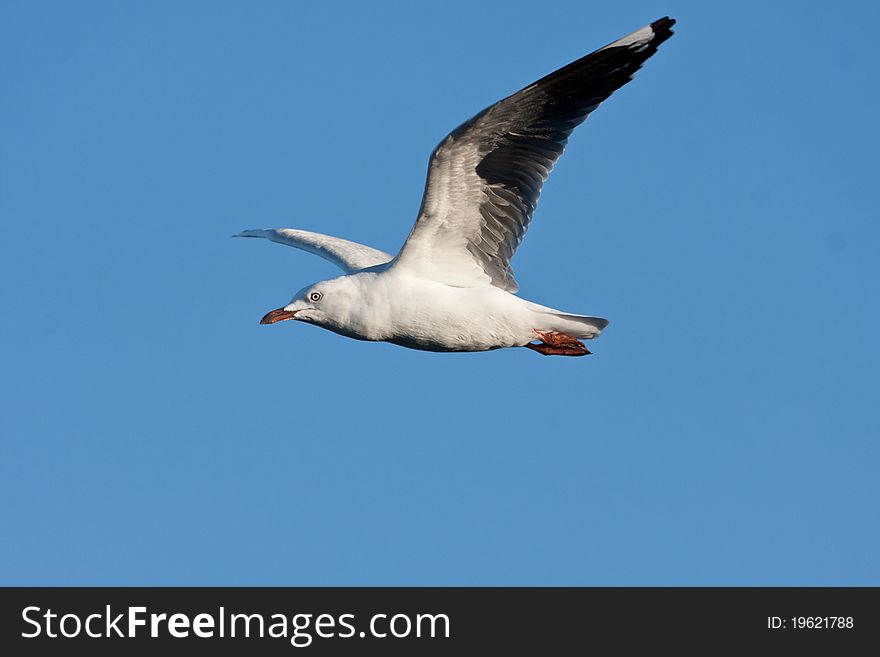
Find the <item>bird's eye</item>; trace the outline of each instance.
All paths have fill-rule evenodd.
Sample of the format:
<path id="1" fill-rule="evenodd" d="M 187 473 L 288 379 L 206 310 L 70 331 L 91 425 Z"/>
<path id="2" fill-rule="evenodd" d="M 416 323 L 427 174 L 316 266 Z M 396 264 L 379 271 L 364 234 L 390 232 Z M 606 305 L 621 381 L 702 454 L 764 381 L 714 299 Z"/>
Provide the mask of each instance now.
<path id="1" fill-rule="evenodd" d="M 310 301 L 315 302 L 319 301 L 322 297 L 322 294 L 319 292 L 311 292 L 308 297 Z"/>

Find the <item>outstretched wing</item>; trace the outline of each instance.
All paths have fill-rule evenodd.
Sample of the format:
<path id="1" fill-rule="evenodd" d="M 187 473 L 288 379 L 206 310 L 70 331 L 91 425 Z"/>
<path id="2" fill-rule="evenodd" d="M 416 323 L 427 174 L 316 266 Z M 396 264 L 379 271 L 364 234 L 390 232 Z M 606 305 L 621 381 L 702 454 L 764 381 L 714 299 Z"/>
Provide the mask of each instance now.
<path id="1" fill-rule="evenodd" d="M 670 38 L 675 21 L 665 17 L 564 67 L 482 111 L 448 135 L 433 151 L 419 217 L 393 266 L 410 268 L 429 278 L 458 286 L 471 286 L 488 283 L 514 293 L 517 287 L 509 262 L 528 227 L 545 180 L 562 153 L 570 134 L 598 105 L 628 81 L 664 40 Z"/>
<path id="2" fill-rule="evenodd" d="M 274 229 L 248 230 L 239 233 L 234 237 L 251 237 L 264 238 L 282 244 L 295 247 L 322 257 L 334 263 L 348 273 L 352 273 L 369 267 L 386 263 L 392 259 L 391 255 L 370 247 L 354 242 L 330 236 L 303 230 L 287 228 Z"/>

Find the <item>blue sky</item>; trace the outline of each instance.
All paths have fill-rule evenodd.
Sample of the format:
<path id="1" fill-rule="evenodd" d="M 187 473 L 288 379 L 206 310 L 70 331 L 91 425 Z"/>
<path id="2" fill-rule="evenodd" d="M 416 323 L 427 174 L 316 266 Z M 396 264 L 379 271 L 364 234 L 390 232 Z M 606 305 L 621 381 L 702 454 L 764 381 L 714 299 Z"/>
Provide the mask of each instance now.
<path id="1" fill-rule="evenodd" d="M 0 584 L 251 584 L 880 585 L 878 337 L 880 285 L 877 170 L 876 4 L 855 2 L 829 8 L 798 3 L 608 2 L 505 2 L 488 3 L 228 3 L 4 2 L 0 8 L 0 272 L 4 313 L 0 314 L 0 524 Z M 394 252 L 404 240 L 418 209 L 429 151 L 448 131 L 477 111 L 560 66 L 667 13 L 679 20 L 675 35 L 640 73 L 578 129 L 546 188 L 529 234 L 514 261 L 522 296 L 549 305 L 613 320 L 587 359 L 545 358 L 522 348 L 479 354 L 433 354 L 350 340 L 304 325 L 257 326 L 260 317 L 310 282 L 337 274 L 329 262 L 278 245 L 228 238 L 244 228 L 290 226 L 336 234 Z"/>

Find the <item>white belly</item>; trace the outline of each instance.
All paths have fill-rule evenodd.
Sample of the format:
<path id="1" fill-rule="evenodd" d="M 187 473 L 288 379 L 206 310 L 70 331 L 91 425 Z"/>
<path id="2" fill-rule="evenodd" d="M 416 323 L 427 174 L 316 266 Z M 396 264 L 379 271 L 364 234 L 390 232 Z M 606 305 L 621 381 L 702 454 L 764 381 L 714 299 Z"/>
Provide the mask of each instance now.
<path id="1" fill-rule="evenodd" d="M 435 351 L 479 351 L 523 345 L 532 339 L 532 313 L 521 299 L 494 287 L 460 288 L 421 279 L 409 279 L 402 284 L 398 283 L 391 287 L 392 295 L 381 294 L 372 302 L 386 307 L 385 319 L 379 320 L 368 332 L 373 334 L 366 339 L 377 339 L 416 349 Z"/>

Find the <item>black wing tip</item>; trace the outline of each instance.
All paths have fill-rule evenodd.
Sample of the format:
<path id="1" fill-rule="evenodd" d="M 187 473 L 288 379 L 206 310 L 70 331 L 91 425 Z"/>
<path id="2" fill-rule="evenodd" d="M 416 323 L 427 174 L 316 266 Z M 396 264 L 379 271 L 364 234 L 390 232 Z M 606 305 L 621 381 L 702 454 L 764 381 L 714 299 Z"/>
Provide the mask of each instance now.
<path id="1" fill-rule="evenodd" d="M 676 23 L 677 21 L 667 16 L 665 16 L 651 23 L 650 26 L 655 35 L 658 40 L 663 41 L 670 37 L 674 33 L 670 30 Z"/>

